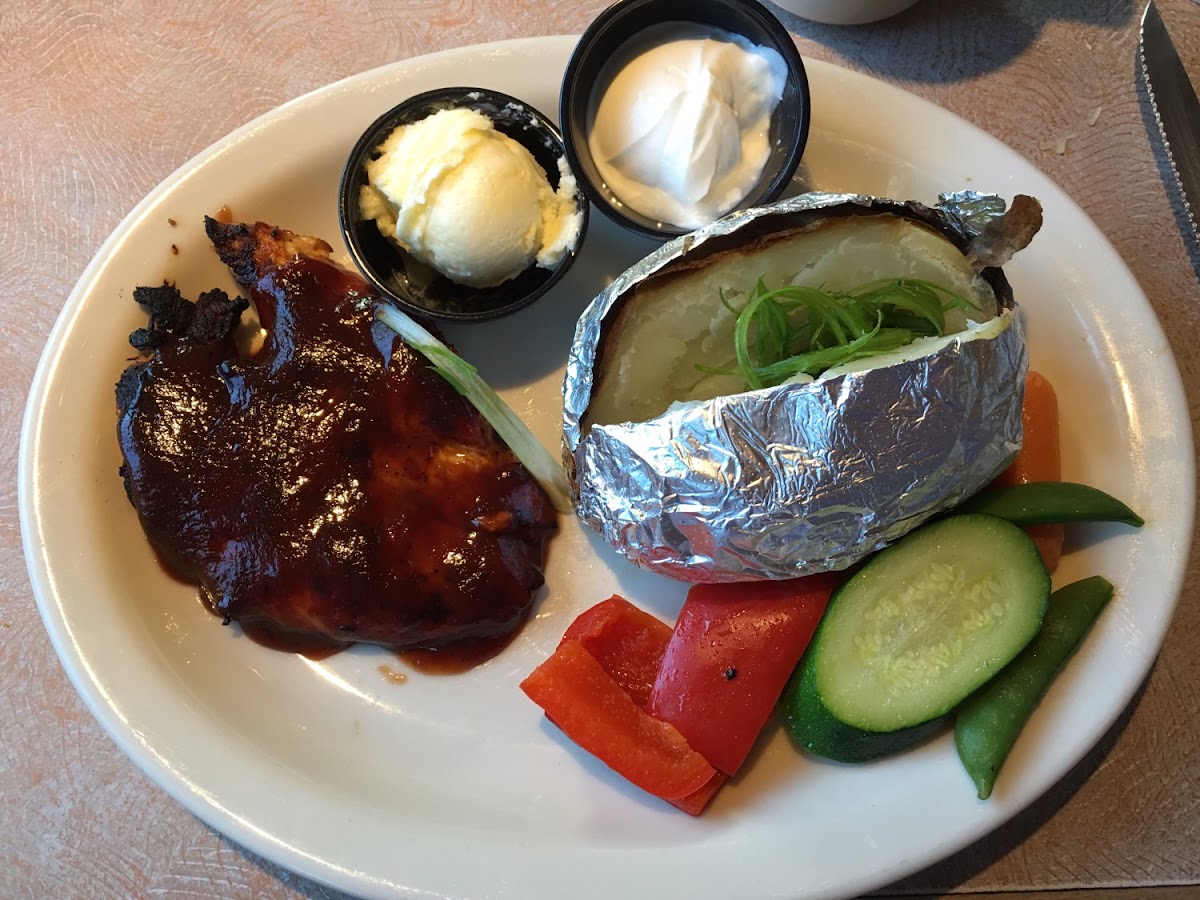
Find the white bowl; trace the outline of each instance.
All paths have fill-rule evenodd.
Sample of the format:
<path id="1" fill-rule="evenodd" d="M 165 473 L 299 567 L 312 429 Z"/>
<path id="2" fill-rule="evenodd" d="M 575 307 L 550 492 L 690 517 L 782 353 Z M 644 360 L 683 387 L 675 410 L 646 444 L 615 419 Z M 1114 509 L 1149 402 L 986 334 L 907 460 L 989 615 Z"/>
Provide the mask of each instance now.
<path id="1" fill-rule="evenodd" d="M 896 14 L 914 5 L 917 0 L 771 0 L 780 8 L 812 21 L 830 24 L 860 24 L 877 21 Z"/>

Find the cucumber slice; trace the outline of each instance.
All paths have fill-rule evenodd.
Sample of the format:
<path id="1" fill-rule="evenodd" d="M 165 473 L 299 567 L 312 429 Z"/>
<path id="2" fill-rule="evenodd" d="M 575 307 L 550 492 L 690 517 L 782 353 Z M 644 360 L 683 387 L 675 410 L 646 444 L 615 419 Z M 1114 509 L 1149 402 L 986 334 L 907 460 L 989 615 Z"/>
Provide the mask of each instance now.
<path id="1" fill-rule="evenodd" d="M 1039 630 L 1050 591 L 1050 578 L 1033 541 L 1018 526 L 989 515 L 967 513 L 924 526 L 877 555 L 836 593 L 809 651 L 814 655 L 814 680 L 822 702 L 839 721 L 867 731 L 885 732 L 918 725 L 946 714 L 1017 655 Z"/>
<path id="2" fill-rule="evenodd" d="M 860 763 L 904 751 L 926 740 L 941 729 L 945 720 L 939 718 L 919 725 L 888 732 L 868 731 L 843 723 L 831 714 L 822 701 L 815 685 L 814 654 L 807 653 L 785 688 L 780 703 L 786 730 L 796 745 L 818 756 L 844 763 Z"/>

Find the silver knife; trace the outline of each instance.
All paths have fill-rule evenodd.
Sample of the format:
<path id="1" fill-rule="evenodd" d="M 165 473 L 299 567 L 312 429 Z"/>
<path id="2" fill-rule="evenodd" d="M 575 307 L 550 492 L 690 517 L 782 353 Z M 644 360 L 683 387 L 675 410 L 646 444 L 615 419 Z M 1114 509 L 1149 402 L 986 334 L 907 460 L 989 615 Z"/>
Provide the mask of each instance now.
<path id="1" fill-rule="evenodd" d="M 1154 114 L 1165 144 L 1169 161 L 1182 188 L 1193 237 L 1200 237 L 1196 217 L 1200 212 L 1200 103 L 1153 0 L 1149 0 L 1142 18 L 1140 41 L 1140 54 L 1142 69 Z"/>

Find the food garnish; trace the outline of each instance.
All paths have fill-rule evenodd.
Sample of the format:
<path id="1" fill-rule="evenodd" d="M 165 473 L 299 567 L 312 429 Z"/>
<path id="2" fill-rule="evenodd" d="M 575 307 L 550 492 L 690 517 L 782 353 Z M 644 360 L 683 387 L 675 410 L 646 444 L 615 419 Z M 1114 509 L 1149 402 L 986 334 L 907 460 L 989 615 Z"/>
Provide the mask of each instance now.
<path id="1" fill-rule="evenodd" d="M 735 313 L 734 344 L 738 367 L 748 390 L 773 387 L 801 375 L 814 377 L 835 366 L 899 349 L 922 337 L 943 337 L 946 333 L 946 313 L 952 310 L 978 310 L 971 301 L 939 285 L 921 279 L 904 277 L 877 280 L 844 292 L 800 285 L 787 285 L 769 291 L 760 277 L 739 311 L 722 291 L 722 302 Z M 695 364 L 698 370 L 718 375 L 732 374 L 736 370 Z"/>
<path id="2" fill-rule="evenodd" d="M 475 367 L 465 361 L 430 332 L 405 313 L 389 305 L 381 305 L 375 313 L 378 319 L 403 339 L 408 345 L 422 354 L 458 393 L 467 399 L 491 425 L 546 492 L 557 511 L 568 515 L 573 509 L 569 494 L 569 487 L 562 467 L 511 408 L 478 373 Z"/>

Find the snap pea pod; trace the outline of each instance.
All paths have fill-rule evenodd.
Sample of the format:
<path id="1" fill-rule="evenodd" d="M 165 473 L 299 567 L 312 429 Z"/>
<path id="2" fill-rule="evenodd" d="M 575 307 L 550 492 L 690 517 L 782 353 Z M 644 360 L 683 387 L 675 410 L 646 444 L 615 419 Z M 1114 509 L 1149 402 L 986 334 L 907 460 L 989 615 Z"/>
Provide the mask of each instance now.
<path id="1" fill-rule="evenodd" d="M 1141 528 L 1145 521 L 1121 501 L 1102 491 L 1086 485 L 1067 482 L 1035 482 L 984 491 L 964 504 L 958 511 L 990 514 L 1021 525 L 1080 522 L 1118 522 Z"/>
<path id="2" fill-rule="evenodd" d="M 1111 597 L 1114 587 L 1101 576 L 1093 576 L 1060 588 L 1051 595 L 1041 629 L 1032 641 L 1012 662 L 961 705 L 956 715 L 955 741 L 960 759 L 976 787 L 981 800 L 990 796 L 998 773 L 1022 729 L 1057 674 L 1080 643 Z"/>

